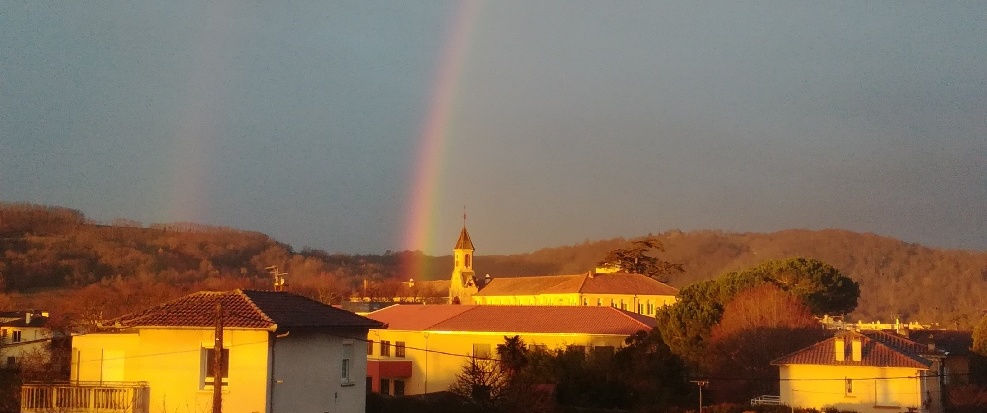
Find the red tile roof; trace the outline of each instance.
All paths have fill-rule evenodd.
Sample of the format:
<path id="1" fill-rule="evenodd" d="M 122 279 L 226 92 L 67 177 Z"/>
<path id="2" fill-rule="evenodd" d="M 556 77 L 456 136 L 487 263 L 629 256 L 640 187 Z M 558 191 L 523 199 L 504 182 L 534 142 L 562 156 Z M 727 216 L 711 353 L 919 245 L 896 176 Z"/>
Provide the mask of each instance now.
<path id="1" fill-rule="evenodd" d="M 915 342 L 903 337 L 879 331 L 859 332 L 842 332 L 837 334 L 845 334 L 844 361 L 837 361 L 835 354 L 835 341 L 838 337 L 833 337 L 772 361 L 773 365 L 800 364 L 850 366 L 889 367 L 898 367 L 928 369 L 931 365 L 934 358 L 942 357 L 943 353 L 938 350 L 929 350 L 927 346 Z M 852 361 L 852 346 L 851 341 L 855 339 L 861 339 L 861 361 Z"/>
<path id="2" fill-rule="evenodd" d="M 574 275 L 540 276 L 532 277 L 497 278 L 492 280 L 474 296 L 505 296 L 551 294 L 581 293 L 586 294 L 627 294 L 676 296 L 679 290 L 671 286 L 640 274 L 624 273 L 607 273 L 601 274 L 585 273 Z"/>
<path id="3" fill-rule="evenodd" d="M 197 292 L 151 308 L 125 315 L 103 323 L 103 325 L 127 328 L 168 327 L 215 327 L 215 309 L 217 302 L 222 304 L 225 328 L 265 329 L 272 330 L 292 327 L 309 328 L 379 328 L 380 323 L 293 293 L 268 291 L 246 290 L 216 292 L 210 291 Z"/>
<path id="4" fill-rule="evenodd" d="M 472 305 L 398 305 L 379 310 L 368 315 L 368 317 L 388 324 L 387 329 L 425 331 L 502 332 L 531 333 L 566 333 L 631 335 L 641 330 L 650 330 L 656 326 L 656 322 L 653 318 L 610 307 L 566 306 L 494 306 Z"/>

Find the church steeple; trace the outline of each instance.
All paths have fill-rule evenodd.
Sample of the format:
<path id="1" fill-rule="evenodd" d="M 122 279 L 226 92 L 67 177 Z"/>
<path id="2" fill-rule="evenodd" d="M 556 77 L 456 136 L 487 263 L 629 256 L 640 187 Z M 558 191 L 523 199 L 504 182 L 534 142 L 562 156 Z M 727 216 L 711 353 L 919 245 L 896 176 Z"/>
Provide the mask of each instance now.
<path id="1" fill-rule="evenodd" d="M 454 266 L 451 279 L 449 300 L 453 303 L 472 304 L 472 294 L 478 291 L 473 266 L 473 254 L 475 250 L 472 242 L 466 227 L 466 216 L 464 211 L 464 224 L 454 249 Z"/>
<path id="2" fill-rule="evenodd" d="M 475 249 L 472 242 L 466 227 L 464 226 L 462 229 L 458 240 L 454 249 L 454 251 L 464 250 L 472 253 Z"/>

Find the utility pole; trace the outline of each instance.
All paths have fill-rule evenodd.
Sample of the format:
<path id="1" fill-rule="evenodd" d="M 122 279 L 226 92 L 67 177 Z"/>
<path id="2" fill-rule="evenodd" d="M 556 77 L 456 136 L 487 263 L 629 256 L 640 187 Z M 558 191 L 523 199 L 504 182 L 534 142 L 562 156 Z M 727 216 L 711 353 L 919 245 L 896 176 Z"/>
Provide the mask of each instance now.
<path id="1" fill-rule="evenodd" d="M 223 354 L 223 331 L 222 304 L 218 300 L 216 304 L 215 325 L 215 334 L 213 369 L 213 413 L 222 413 L 222 376 Z"/>
<path id="2" fill-rule="evenodd" d="M 699 408 L 698 413 L 702 413 L 702 408 L 703 404 L 702 399 L 702 389 L 706 384 L 707 386 L 709 382 L 704 380 L 693 380 L 689 382 L 691 382 L 697 384 L 699 392 Z"/>

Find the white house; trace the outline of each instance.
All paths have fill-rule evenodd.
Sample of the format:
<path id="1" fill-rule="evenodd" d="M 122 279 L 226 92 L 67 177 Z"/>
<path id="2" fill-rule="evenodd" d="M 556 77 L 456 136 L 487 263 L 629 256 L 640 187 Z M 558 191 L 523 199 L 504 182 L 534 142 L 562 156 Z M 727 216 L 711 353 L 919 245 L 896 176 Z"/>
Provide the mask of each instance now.
<path id="1" fill-rule="evenodd" d="M 43 350 L 48 344 L 48 340 L 51 335 L 47 328 L 49 317 L 48 312 L 28 310 L 26 311 L 10 311 L 0 312 L 0 363 L 0 367 L 15 367 L 22 361 L 24 357 Z"/>

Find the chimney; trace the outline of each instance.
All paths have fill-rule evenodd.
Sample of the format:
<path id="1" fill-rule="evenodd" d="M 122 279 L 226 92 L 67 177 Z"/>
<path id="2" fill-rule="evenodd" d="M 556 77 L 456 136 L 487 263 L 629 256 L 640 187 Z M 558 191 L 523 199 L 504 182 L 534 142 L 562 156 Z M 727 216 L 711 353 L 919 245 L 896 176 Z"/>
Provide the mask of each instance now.
<path id="1" fill-rule="evenodd" d="M 902 336 L 907 338 L 909 335 L 909 327 L 907 323 L 901 323 L 897 317 L 895 320 L 895 331 L 897 335 Z"/>
<path id="2" fill-rule="evenodd" d="M 33 312 L 29 312 L 31 311 L 27 312 L 26 311 L 25 320 L 25 324 L 29 325 L 31 322 L 31 320 Z"/>
<path id="3" fill-rule="evenodd" d="M 936 345 L 934 340 L 934 336 L 931 333 L 929 336 L 928 349 L 931 353 L 936 351 Z"/>
<path id="4" fill-rule="evenodd" d="M 835 360 L 841 362 L 845 360 L 845 341 L 844 337 L 836 337 L 834 341 L 835 341 Z"/>
<path id="5" fill-rule="evenodd" d="M 854 336 L 852 339 L 852 361 L 859 362 L 862 358 L 862 342 L 860 336 Z"/>

